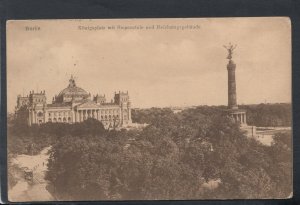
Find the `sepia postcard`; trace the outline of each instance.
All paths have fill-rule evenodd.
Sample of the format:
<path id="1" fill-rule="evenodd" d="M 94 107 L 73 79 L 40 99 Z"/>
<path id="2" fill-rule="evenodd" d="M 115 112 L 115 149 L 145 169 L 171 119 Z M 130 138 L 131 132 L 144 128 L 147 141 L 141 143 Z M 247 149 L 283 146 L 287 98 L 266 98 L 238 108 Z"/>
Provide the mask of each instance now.
<path id="1" fill-rule="evenodd" d="M 293 171 L 291 77 L 291 23 L 288 17 L 249 17 L 243 18 L 190 18 L 51 20 L 7 20 L 7 148 L 8 198 L 10 202 L 58 201 L 167 200 L 242 199 L 284 199 L 293 197 Z"/>

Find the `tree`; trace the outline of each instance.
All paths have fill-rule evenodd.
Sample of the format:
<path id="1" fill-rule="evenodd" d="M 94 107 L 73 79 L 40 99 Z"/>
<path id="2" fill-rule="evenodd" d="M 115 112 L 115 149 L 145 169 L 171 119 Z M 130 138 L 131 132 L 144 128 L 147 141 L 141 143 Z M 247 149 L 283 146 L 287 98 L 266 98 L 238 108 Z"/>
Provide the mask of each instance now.
<path id="1" fill-rule="evenodd" d="M 238 198 L 263 198 L 286 197 L 291 193 L 292 182 L 291 137 L 289 133 L 280 133 L 274 136 L 274 143 L 269 147 L 263 145 L 254 139 L 247 138 L 236 123 L 226 116 L 220 107 L 212 107 L 203 106 L 195 108 L 188 109 L 176 114 L 169 109 L 160 109 L 156 108 L 135 111 L 135 120 L 150 124 L 142 130 L 105 130 L 100 122 L 91 119 L 82 123 L 74 124 L 49 123 L 39 126 L 34 126 L 27 129 L 26 137 L 15 133 L 8 144 L 24 153 L 21 146 L 35 142 L 35 150 L 39 150 L 48 145 L 52 146 L 46 177 L 54 188 L 55 195 L 62 200 L 103 200 L 184 199 L 192 199 L 215 198 L 219 199 Z M 205 188 L 202 184 L 211 182 L 213 180 L 220 180 L 219 186 L 213 190 Z"/>

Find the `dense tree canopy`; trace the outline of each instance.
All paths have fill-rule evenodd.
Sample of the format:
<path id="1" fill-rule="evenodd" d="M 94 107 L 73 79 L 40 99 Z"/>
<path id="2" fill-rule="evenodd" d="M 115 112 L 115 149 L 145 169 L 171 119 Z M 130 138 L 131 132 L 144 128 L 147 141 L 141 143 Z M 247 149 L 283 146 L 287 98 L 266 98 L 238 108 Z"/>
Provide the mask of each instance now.
<path id="1" fill-rule="evenodd" d="M 28 126 L 26 123 L 22 123 L 18 120 L 11 120 L 8 125 L 8 151 L 13 154 L 36 154 L 46 147 L 51 145 L 56 142 L 59 141 L 62 136 L 69 135 L 76 136 L 74 135 L 81 134 L 98 135 L 99 133 L 106 132 L 101 122 L 91 119 L 86 120 L 82 123 L 69 124 L 65 123 L 44 123 L 46 124 Z"/>
<path id="2" fill-rule="evenodd" d="M 261 127 L 289 126 L 291 126 L 292 122 L 292 109 L 291 104 L 287 103 L 279 103 L 275 104 L 268 104 L 246 105 L 240 105 L 239 108 L 246 110 L 247 114 L 247 124 L 256 126 Z M 157 116 L 163 117 L 164 116 L 169 116 L 174 112 L 169 108 L 150 108 L 152 109 L 132 110 L 132 118 L 134 122 L 143 123 L 148 123 L 152 124 L 157 120 Z M 206 115 L 210 115 L 214 114 L 221 113 L 226 109 L 226 106 L 199 106 L 194 109 L 198 113 Z M 192 115 L 189 117 L 193 117 Z"/>
<path id="3" fill-rule="evenodd" d="M 250 125 L 254 125 L 260 127 L 266 127 L 287 126 L 291 126 L 292 122 L 292 109 L 291 104 L 285 103 L 279 103 L 275 104 L 268 104 L 248 105 L 244 105 L 239 107 L 242 108 L 246 110 L 247 112 L 247 123 Z"/>
<path id="4" fill-rule="evenodd" d="M 290 133 L 280 133 L 275 136 L 272 146 L 265 146 L 253 139 L 248 138 L 240 131 L 239 126 L 226 116 L 220 107 L 200 107 L 198 108 L 188 109 L 176 114 L 169 109 L 158 109 L 140 110 L 133 112 L 134 121 L 150 124 L 142 130 L 105 130 L 100 122 L 91 119 L 82 123 L 73 125 L 49 123 L 41 126 L 29 127 L 22 132 L 16 128 L 10 132 L 11 140 L 10 148 L 26 153 L 20 145 L 29 144 L 27 141 L 34 142 L 35 146 L 45 147 L 47 145 L 52 145 L 48 167 L 49 169 L 46 176 L 52 187 L 52 193 L 61 200 L 99 200 L 154 199 L 162 199 L 245 198 L 277 198 L 290 196 L 292 185 L 292 150 Z M 220 185 L 211 190 L 204 185 L 214 180 L 220 180 Z"/>

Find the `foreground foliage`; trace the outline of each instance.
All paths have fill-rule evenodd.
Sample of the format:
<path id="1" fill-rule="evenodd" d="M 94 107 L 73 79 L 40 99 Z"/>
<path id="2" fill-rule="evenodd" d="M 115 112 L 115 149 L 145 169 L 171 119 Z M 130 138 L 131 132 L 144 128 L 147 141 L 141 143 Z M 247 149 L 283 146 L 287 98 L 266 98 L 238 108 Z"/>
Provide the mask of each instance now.
<path id="1" fill-rule="evenodd" d="M 48 167 L 49 169 L 46 176 L 52 187 L 52 192 L 61 200 L 99 200 L 158 199 L 249 198 L 276 198 L 287 197 L 291 193 L 292 183 L 291 138 L 290 133 L 280 133 L 275 136 L 272 146 L 267 147 L 252 139 L 247 138 L 239 129 L 238 125 L 222 114 L 221 109 L 214 107 L 188 109 L 176 114 L 168 109 L 155 109 L 144 111 L 140 117 L 142 123 L 149 123 L 147 127 L 142 130 L 123 130 L 119 131 L 111 130 L 105 130 L 100 122 L 90 119 L 82 123 L 73 125 L 63 124 L 46 124 L 41 126 L 22 128 L 22 132 L 16 128 L 11 132 L 12 140 L 32 140 L 35 144 L 34 148 L 21 148 L 20 142 L 10 144 L 10 149 L 18 150 L 24 153 L 36 152 L 47 145 L 52 145 Z M 222 182 L 212 190 L 204 184 L 218 179 Z"/>

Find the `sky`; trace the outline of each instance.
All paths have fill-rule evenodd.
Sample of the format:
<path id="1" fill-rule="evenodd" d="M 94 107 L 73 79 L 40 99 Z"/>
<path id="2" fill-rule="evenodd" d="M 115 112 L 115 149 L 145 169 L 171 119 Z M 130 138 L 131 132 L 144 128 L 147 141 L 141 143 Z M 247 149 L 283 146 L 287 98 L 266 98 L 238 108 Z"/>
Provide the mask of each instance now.
<path id="1" fill-rule="evenodd" d="M 115 91 L 128 91 L 133 107 L 139 108 L 154 107 L 204 105 L 227 105 L 227 51 L 223 46 L 230 42 L 237 45 L 232 58 L 236 64 L 237 104 L 247 104 L 291 102 L 291 28 L 290 19 L 283 17 L 265 17 L 263 18 L 212 18 L 166 19 L 62 20 L 7 21 L 7 105 L 9 113 L 14 110 L 18 94 L 27 95 L 32 90 L 38 91 L 45 90 L 48 103 L 63 89 L 67 87 L 71 75 L 75 76 L 77 85 L 93 95 L 105 93 L 109 102 Z M 115 25 L 115 29 L 107 28 Z"/>

